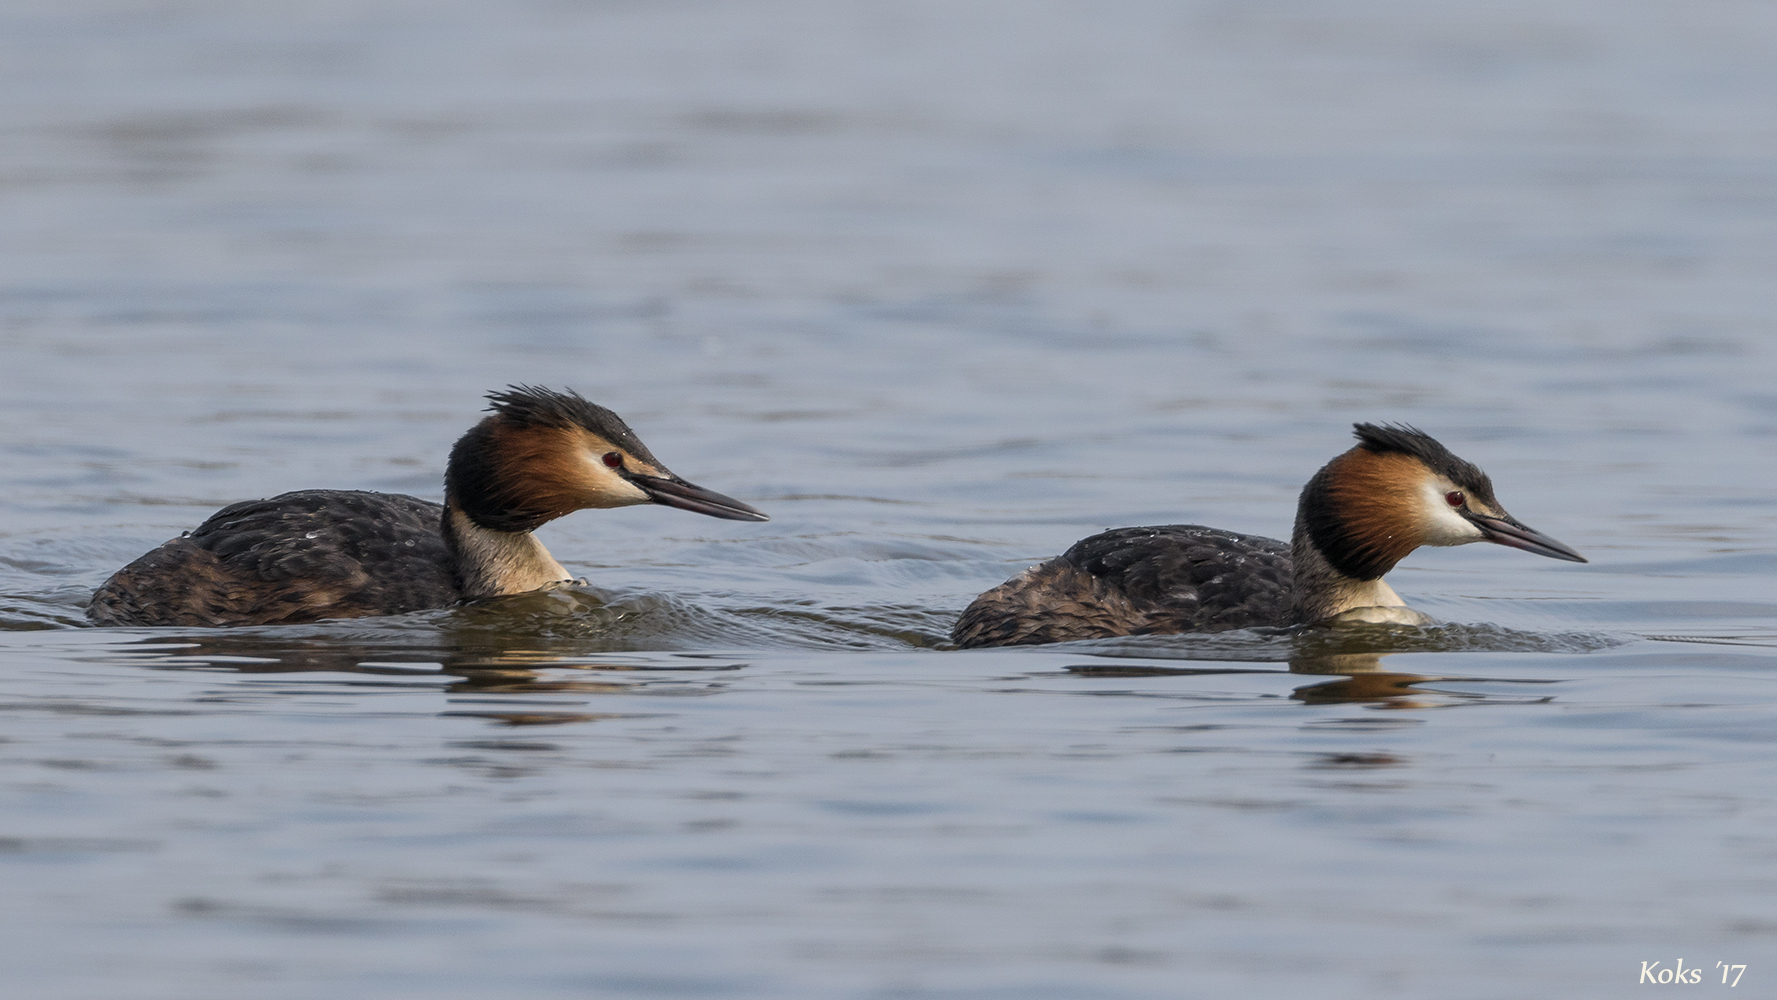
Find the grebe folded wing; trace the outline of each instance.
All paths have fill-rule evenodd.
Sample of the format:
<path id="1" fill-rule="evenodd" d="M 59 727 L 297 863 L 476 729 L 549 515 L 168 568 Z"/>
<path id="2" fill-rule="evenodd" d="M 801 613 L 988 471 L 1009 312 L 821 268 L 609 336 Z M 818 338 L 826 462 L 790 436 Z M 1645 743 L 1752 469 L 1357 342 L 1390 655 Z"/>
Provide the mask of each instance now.
<path id="1" fill-rule="evenodd" d="M 1194 525 L 1164 525 L 1113 529 L 1081 540 L 1062 554 L 981 595 L 965 610 L 953 631 L 953 639 L 962 647 L 1048 643 L 1107 636 L 1206 631 L 1288 623 L 1291 604 L 1291 567 L 1289 547 L 1281 541 Z"/>
<path id="2" fill-rule="evenodd" d="M 356 491 L 309 490 L 232 504 L 216 512 L 196 529 L 151 551 L 118 572 L 95 594 L 87 615 L 99 624 L 167 625 L 290 624 L 330 618 L 393 614 L 450 604 L 459 597 L 439 528 L 443 506 L 403 495 Z"/>

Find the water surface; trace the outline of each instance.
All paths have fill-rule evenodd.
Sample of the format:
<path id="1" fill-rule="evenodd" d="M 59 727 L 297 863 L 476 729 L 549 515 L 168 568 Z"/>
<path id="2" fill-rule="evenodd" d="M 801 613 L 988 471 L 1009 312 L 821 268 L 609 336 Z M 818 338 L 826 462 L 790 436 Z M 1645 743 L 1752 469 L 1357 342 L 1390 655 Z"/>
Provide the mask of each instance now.
<path id="1" fill-rule="evenodd" d="M 364 3 L 268 10 L 202 2 L 14 4 L 0 19 L 0 457 L 0 857 L 8 980 L 32 998 L 736 997 L 1623 996 L 1649 961 L 1704 969 L 1703 989 L 1766 990 L 1777 969 L 1777 543 L 1777 303 L 1774 12 L 1758 4 L 1242 4 Z M 760 526 L 653 508 L 575 514 L 541 534 L 584 587 L 396 618 L 265 629 L 87 629 L 83 602 L 109 572 L 232 500 L 325 486 L 439 495 L 443 459 L 491 390 L 513 381 L 574 388 L 622 413 L 674 472 L 771 512 Z M 1584 567 L 1486 545 L 1415 553 L 1389 579 L 1436 627 L 1236 633 L 959 652 L 944 637 L 971 596 L 1102 527 L 1184 521 L 1281 536 L 1301 485 L 1361 420 L 1410 420 L 1488 470 L 1511 512 L 1590 556 Z M 1749 967 L 1725 988 L 1715 962 Z"/>

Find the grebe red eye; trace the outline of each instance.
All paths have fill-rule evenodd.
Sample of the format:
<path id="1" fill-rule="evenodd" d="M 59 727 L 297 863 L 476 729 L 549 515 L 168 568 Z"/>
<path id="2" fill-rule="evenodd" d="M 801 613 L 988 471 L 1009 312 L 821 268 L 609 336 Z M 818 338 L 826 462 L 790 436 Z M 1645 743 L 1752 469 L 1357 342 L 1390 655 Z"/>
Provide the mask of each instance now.
<path id="1" fill-rule="evenodd" d="M 607 467 L 615 469 L 622 467 L 622 457 L 620 453 L 614 451 L 602 455 L 602 461 Z"/>
<path id="2" fill-rule="evenodd" d="M 1445 500 L 1452 508 L 1459 508 L 1463 506 L 1465 502 L 1465 498 L 1463 493 L 1459 491 L 1452 491 L 1445 494 Z"/>

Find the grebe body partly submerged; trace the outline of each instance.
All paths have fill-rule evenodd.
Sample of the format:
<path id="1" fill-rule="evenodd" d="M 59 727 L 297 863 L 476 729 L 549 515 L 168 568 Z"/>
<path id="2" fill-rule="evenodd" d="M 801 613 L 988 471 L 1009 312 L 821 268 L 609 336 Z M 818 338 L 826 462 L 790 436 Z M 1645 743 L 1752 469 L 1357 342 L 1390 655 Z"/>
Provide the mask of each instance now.
<path id="1" fill-rule="evenodd" d="M 571 392 L 516 386 L 489 395 L 492 413 L 456 442 L 446 468 L 444 505 L 404 495 L 314 489 L 226 506 L 193 531 L 164 543 L 117 572 L 96 591 L 86 613 L 94 624 L 216 626 L 301 623 L 325 619 L 385 615 L 446 606 L 465 600 L 520 593 L 571 579 L 531 532 L 545 522 L 580 509 L 658 503 L 726 519 L 766 522 L 768 516 L 739 501 L 691 484 L 666 471 L 618 415 Z"/>
<path id="2" fill-rule="evenodd" d="M 1235 628 L 1293 625 L 1332 619 L 1411 623 L 1430 620 L 1408 608 L 1381 577 L 1420 545 L 1447 546 L 1486 540 L 1562 560 L 1587 562 L 1578 552 L 1514 520 L 1496 500 L 1489 477 L 1421 431 L 1402 425 L 1356 424 L 1357 446 L 1330 461 L 1303 487 L 1291 542 L 1190 525 L 1119 528 L 1083 539 L 1059 557 L 1032 568 L 974 599 L 955 625 L 951 637 L 961 647 L 1039 644 L 1112 636 L 1220 631 Z"/>

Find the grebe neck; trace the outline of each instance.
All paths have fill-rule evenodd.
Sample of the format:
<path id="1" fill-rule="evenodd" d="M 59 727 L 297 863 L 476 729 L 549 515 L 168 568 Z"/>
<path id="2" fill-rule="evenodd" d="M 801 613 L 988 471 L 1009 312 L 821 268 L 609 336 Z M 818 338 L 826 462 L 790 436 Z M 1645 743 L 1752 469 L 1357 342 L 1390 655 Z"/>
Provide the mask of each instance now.
<path id="1" fill-rule="evenodd" d="M 529 592 L 549 584 L 568 580 L 572 578 L 530 531 L 504 532 L 479 526 L 453 502 L 447 501 L 441 529 L 464 600 Z"/>
<path id="2" fill-rule="evenodd" d="M 1292 537 L 1293 582 L 1292 597 L 1294 618 L 1301 622 L 1323 621 L 1358 608 L 1381 607 L 1405 607 L 1405 603 L 1380 576 L 1369 580 L 1355 578 L 1337 570 L 1313 542 L 1303 516 L 1299 513 Z"/>

